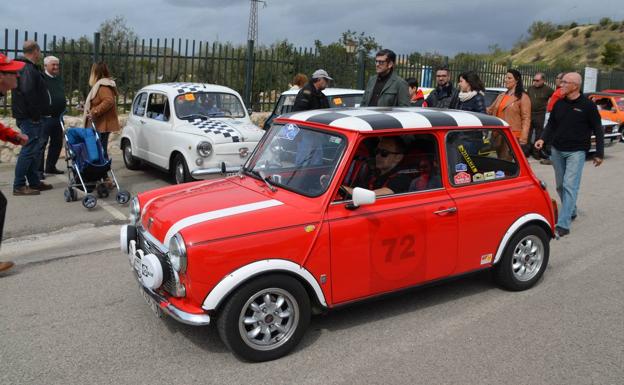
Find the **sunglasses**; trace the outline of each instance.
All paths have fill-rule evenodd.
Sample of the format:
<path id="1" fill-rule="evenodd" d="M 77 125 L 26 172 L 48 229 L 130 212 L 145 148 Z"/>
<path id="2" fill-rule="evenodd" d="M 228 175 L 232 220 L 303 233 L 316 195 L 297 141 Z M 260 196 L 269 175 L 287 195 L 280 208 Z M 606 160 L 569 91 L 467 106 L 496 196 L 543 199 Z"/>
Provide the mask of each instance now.
<path id="1" fill-rule="evenodd" d="M 378 155 L 384 158 L 388 157 L 390 154 L 397 155 L 402 154 L 399 152 L 394 152 L 384 149 L 376 149 L 375 154 L 376 155 Z"/>

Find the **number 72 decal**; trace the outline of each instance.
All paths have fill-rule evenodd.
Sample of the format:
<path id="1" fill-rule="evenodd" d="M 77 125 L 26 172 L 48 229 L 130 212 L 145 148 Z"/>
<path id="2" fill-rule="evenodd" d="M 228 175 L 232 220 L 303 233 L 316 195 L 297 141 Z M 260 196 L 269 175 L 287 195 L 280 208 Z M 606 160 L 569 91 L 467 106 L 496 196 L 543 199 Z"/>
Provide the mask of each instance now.
<path id="1" fill-rule="evenodd" d="M 400 238 L 391 238 L 382 240 L 382 246 L 387 249 L 385 257 L 385 262 L 392 262 L 397 260 L 401 260 L 415 257 L 416 253 L 414 248 L 415 244 L 415 237 L 412 235 L 406 235 Z"/>

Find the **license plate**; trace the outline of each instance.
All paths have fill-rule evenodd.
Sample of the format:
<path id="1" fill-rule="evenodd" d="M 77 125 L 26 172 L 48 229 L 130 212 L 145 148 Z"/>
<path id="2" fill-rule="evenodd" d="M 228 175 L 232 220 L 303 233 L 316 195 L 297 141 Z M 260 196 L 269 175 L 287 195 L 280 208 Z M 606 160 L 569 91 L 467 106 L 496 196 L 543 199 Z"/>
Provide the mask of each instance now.
<path id="1" fill-rule="evenodd" d="M 162 318 L 163 314 L 163 312 L 158 303 L 153 299 L 145 292 L 143 288 L 139 287 L 139 290 L 149 306 L 157 318 Z"/>

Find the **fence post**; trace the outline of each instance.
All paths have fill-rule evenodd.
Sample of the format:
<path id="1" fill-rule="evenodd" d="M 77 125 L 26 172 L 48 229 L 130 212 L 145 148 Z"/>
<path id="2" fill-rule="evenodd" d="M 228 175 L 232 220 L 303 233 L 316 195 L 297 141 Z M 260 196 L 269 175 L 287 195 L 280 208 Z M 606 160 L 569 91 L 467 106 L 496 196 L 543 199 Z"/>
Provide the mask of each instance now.
<path id="1" fill-rule="evenodd" d="M 99 61 L 100 43 L 100 33 L 95 31 L 94 36 L 93 55 L 93 62 L 96 63 Z"/>
<path id="2" fill-rule="evenodd" d="M 357 77 L 357 88 L 360 89 L 364 89 L 365 87 L 365 71 L 366 67 L 365 62 L 365 57 L 366 53 L 364 51 L 360 51 L 358 56 Z"/>
<path id="3" fill-rule="evenodd" d="M 246 104 L 248 108 L 251 108 L 252 100 L 253 71 L 255 63 L 254 62 L 254 40 L 248 40 L 245 70 L 245 78 L 244 93 L 243 97 Z"/>

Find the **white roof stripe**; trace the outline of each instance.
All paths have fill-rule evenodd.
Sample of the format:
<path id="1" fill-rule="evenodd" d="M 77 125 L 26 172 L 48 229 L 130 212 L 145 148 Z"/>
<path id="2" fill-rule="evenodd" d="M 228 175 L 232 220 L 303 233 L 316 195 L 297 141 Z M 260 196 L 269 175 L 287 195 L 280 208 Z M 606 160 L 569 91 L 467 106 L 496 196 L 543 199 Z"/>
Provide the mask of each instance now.
<path id="1" fill-rule="evenodd" d="M 332 122 L 332 126 L 338 127 L 346 129 L 351 129 L 359 131 L 372 131 L 370 124 L 363 120 L 356 117 L 343 117 L 345 118 L 340 118 Z"/>
<path id="2" fill-rule="evenodd" d="M 194 215 L 184 218 L 173 224 L 166 234 L 163 244 L 167 247 L 170 239 L 178 232 L 187 227 L 200 223 L 216 219 L 249 212 L 271 207 L 282 205 L 283 203 L 277 200 L 267 200 L 258 202 L 247 204 L 216 210 Z"/>
<path id="3" fill-rule="evenodd" d="M 459 111 L 444 111 L 443 113 L 450 116 L 454 118 L 458 125 L 459 126 L 468 126 L 466 127 L 475 126 L 483 126 L 483 124 L 479 118 L 471 114 L 465 112 Z"/>
<path id="4" fill-rule="evenodd" d="M 432 125 L 428 119 L 425 116 L 411 112 L 394 112 L 387 115 L 397 119 L 401 123 L 402 127 L 432 127 Z"/>
<path id="5" fill-rule="evenodd" d="M 313 110 L 303 111 L 292 114 L 289 118 L 295 120 L 300 120 L 305 121 L 314 116 L 331 112 L 335 112 L 334 111 L 322 109 L 323 110 Z"/>

